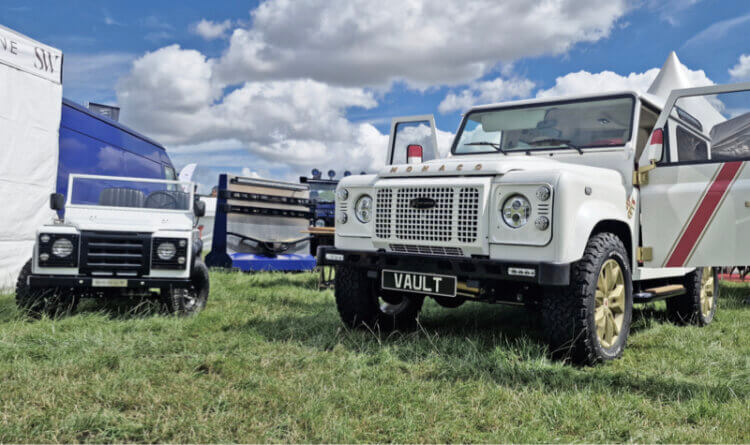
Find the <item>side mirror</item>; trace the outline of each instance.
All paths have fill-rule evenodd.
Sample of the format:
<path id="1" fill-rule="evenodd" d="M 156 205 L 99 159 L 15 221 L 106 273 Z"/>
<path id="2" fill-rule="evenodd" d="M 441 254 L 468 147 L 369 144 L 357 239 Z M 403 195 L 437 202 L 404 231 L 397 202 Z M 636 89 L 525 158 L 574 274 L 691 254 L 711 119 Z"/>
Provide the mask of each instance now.
<path id="1" fill-rule="evenodd" d="M 205 216 L 205 202 L 204 202 L 200 200 L 195 200 L 193 209 L 195 217 L 201 217 Z"/>
<path id="2" fill-rule="evenodd" d="M 65 203 L 65 195 L 58 193 L 52 193 L 50 196 L 50 208 L 56 211 L 63 210 Z"/>

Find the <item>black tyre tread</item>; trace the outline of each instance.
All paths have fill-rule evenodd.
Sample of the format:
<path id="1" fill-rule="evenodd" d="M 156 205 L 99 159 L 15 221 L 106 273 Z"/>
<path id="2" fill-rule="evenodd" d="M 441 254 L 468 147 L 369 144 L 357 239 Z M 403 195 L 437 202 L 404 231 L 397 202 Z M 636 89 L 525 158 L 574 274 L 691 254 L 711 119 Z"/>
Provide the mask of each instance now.
<path id="1" fill-rule="evenodd" d="M 572 268 L 570 285 L 555 292 L 549 293 L 542 299 L 541 308 L 542 321 L 552 357 L 556 359 L 569 359 L 576 364 L 593 365 L 604 360 L 597 351 L 595 326 L 589 322 L 590 309 L 583 297 L 587 292 L 587 288 L 592 282 L 596 283 L 600 271 L 597 265 L 598 259 L 612 249 L 616 250 L 626 260 L 628 255 L 621 240 L 612 233 L 605 232 L 593 235 L 588 242 L 582 258 Z M 626 261 L 624 273 L 630 276 L 630 268 Z M 629 331 L 629 321 L 623 324 L 623 329 Z M 619 357 L 625 348 L 624 344 L 618 354 L 614 358 Z M 593 326 L 594 332 L 590 332 Z"/>
<path id="2" fill-rule="evenodd" d="M 685 294 L 667 299 L 666 302 L 668 319 L 676 324 L 687 325 L 705 326 L 711 323 L 714 314 L 712 313 L 710 318 L 706 319 L 702 314 L 700 298 L 702 275 L 702 269 L 698 269 L 685 276 L 683 282 L 686 290 Z M 713 313 L 715 313 L 718 296 L 716 292 Z"/>
<path id="3" fill-rule="evenodd" d="M 165 309 L 172 314 L 182 316 L 189 316 L 194 315 L 202 311 L 207 302 L 210 291 L 210 287 L 209 272 L 207 266 L 200 260 L 196 260 L 191 271 L 191 283 L 195 286 L 198 291 L 198 299 L 200 303 L 192 308 L 186 308 L 180 295 L 181 289 L 170 289 L 162 292 Z"/>
<path id="4" fill-rule="evenodd" d="M 18 308 L 24 312 L 27 316 L 38 318 L 44 315 L 51 317 L 59 317 L 68 315 L 74 311 L 78 305 L 79 299 L 76 295 L 69 291 L 62 291 L 58 289 L 50 289 L 55 293 L 51 296 L 44 296 L 40 293 L 31 291 L 27 283 L 27 279 L 32 273 L 32 260 L 29 260 L 23 267 L 17 279 L 16 286 L 15 300 Z"/>
<path id="5" fill-rule="evenodd" d="M 351 328 L 364 328 L 376 331 L 383 331 L 387 332 L 395 330 L 409 331 L 415 329 L 417 317 L 423 304 L 423 297 L 410 297 L 408 305 L 398 314 L 386 314 L 380 310 L 374 282 L 369 279 L 365 270 L 344 266 L 336 266 L 335 277 L 335 295 L 337 308 L 341 318 L 345 325 Z"/>

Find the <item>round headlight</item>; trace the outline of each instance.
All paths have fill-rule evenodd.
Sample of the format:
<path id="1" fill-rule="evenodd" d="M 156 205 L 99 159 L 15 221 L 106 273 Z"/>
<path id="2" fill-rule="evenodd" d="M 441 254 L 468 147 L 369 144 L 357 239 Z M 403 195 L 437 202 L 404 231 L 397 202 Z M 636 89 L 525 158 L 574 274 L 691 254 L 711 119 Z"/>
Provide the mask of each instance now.
<path id="1" fill-rule="evenodd" d="M 73 244 L 69 239 L 65 238 L 60 238 L 55 241 L 52 245 L 52 253 L 57 257 L 64 258 L 70 255 L 73 251 Z"/>
<path id="2" fill-rule="evenodd" d="M 355 205 L 355 214 L 358 220 L 363 223 L 369 223 L 371 219 L 372 215 L 372 198 L 368 195 L 362 195 L 357 201 Z"/>
<path id="3" fill-rule="evenodd" d="M 40 236 L 40 241 L 43 243 L 47 243 L 50 241 L 50 237 L 48 234 L 44 234 Z"/>
<path id="4" fill-rule="evenodd" d="M 174 244 L 170 242 L 164 242 L 159 244 L 157 248 L 157 256 L 162 260 L 166 261 L 171 259 L 175 256 L 176 252 L 176 248 Z"/>
<path id="5" fill-rule="evenodd" d="M 538 200 L 543 202 L 548 200 L 550 198 L 551 192 L 550 188 L 548 186 L 544 185 L 540 187 L 539 187 L 536 192 L 536 196 Z"/>
<path id="6" fill-rule="evenodd" d="M 535 221 L 535 227 L 539 230 L 543 231 L 547 229 L 549 227 L 550 223 L 549 219 L 545 216 L 539 216 Z"/>
<path id="7" fill-rule="evenodd" d="M 326 224 L 324 219 L 319 219 L 315 220 L 315 227 L 325 227 Z"/>
<path id="8" fill-rule="evenodd" d="M 340 189 L 336 191 L 336 193 L 338 200 L 343 201 L 347 199 L 348 199 L 349 194 L 347 189 L 343 188 Z"/>
<path id="9" fill-rule="evenodd" d="M 524 196 L 517 194 L 510 197 L 504 202 L 502 210 L 502 216 L 505 223 L 512 228 L 518 228 L 522 227 L 527 223 L 531 213 L 531 206 L 528 200 Z"/>
<path id="10" fill-rule="evenodd" d="M 343 212 L 341 213 L 340 213 L 337 219 L 337 222 L 343 224 L 347 222 L 348 221 L 348 217 L 347 213 Z"/>

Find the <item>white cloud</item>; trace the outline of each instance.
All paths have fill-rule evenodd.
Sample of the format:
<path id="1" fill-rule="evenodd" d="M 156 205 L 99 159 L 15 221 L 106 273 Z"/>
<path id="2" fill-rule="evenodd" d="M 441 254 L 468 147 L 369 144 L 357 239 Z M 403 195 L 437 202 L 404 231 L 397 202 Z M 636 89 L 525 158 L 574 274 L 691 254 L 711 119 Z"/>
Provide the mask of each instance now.
<path id="1" fill-rule="evenodd" d="M 222 86 L 213 80 L 214 63 L 198 52 L 173 45 L 145 55 L 134 62 L 132 71 L 118 83 L 117 94 L 123 110 L 121 119 L 165 144 L 177 145 L 176 154 L 192 151 L 194 155 L 219 149 L 243 148 L 258 159 L 305 172 L 312 166 L 322 165 L 353 170 L 370 170 L 384 163 L 387 138 L 372 125 L 365 123 L 356 124 L 346 120 L 345 113 L 349 107 L 371 108 L 378 105 L 372 94 L 360 88 L 335 87 L 309 79 L 260 82 L 247 82 L 223 96 Z M 211 162 L 219 162 L 218 156 L 211 156 Z"/>
<path id="2" fill-rule="evenodd" d="M 508 79 L 497 78 L 493 80 L 473 83 L 467 88 L 458 93 L 450 92 L 438 106 L 438 110 L 443 114 L 455 111 L 464 111 L 476 104 L 486 104 L 499 102 L 514 98 L 523 98 L 529 96 L 535 85 L 531 80 L 518 78 Z"/>
<path id="3" fill-rule="evenodd" d="M 733 80 L 746 80 L 750 79 L 750 54 L 742 54 L 739 58 L 738 63 L 728 71 L 730 75 Z"/>
<path id="4" fill-rule="evenodd" d="M 216 22 L 202 18 L 200 21 L 191 25 L 191 31 L 206 40 L 212 40 L 227 37 L 227 32 L 233 24 L 230 20 L 225 20 L 221 22 Z"/>
<path id="5" fill-rule="evenodd" d="M 257 80 L 268 79 L 310 78 L 332 84 L 383 87 L 396 80 L 405 80 L 410 86 L 423 87 L 443 84 L 458 85 L 477 79 L 499 63 L 509 63 L 523 57 L 563 53 L 579 42 L 593 42 L 608 36 L 615 23 L 627 10 L 626 0 L 596 0 L 588 1 L 558 0 L 539 2 L 524 0 L 480 0 L 469 2 L 462 0 L 383 0 L 375 3 L 370 0 L 313 0 L 302 2 L 287 0 L 268 0 L 252 12 L 252 29 L 235 29 L 230 40 L 230 46 L 217 65 L 217 74 L 227 83 L 238 83 L 250 77 Z"/>
<path id="6" fill-rule="evenodd" d="M 693 46 L 713 43 L 715 41 L 724 39 L 728 34 L 736 28 L 750 21 L 750 14 L 745 15 L 717 22 L 711 25 L 688 40 L 683 46 L 684 48 Z M 737 31 L 739 35 L 743 34 L 742 28 Z"/>
<path id="7" fill-rule="evenodd" d="M 127 73 L 136 56 L 132 54 L 114 52 L 116 53 L 96 53 L 92 54 L 74 53 L 66 53 L 63 68 L 64 96 L 82 103 L 87 101 L 106 102 L 114 100 L 113 90 L 118 78 Z"/>

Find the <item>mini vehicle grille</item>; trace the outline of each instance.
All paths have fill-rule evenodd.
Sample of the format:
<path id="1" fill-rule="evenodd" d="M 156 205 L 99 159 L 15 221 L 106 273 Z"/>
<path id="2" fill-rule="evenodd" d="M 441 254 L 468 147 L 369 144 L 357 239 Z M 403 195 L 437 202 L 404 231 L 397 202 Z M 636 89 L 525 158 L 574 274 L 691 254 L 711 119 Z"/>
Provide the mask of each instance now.
<path id="1" fill-rule="evenodd" d="M 147 275 L 150 270 L 149 264 L 151 245 L 151 233 L 82 231 L 81 248 L 81 265 L 80 269 L 82 274 L 94 276 L 115 276 L 130 277 Z"/>
<path id="2" fill-rule="evenodd" d="M 452 242 L 471 244 L 477 242 L 480 201 L 480 187 L 449 187 L 410 187 L 381 189 L 376 193 L 375 214 L 375 238 L 409 241 Z M 427 208 L 414 208 L 411 203 L 417 198 L 422 199 L 427 198 L 433 202 L 434 206 Z"/>
<path id="3" fill-rule="evenodd" d="M 453 247 L 431 246 L 397 244 L 391 244 L 390 247 L 392 251 L 400 253 L 410 253 L 426 255 L 453 256 L 463 256 L 463 251 L 461 248 Z"/>

